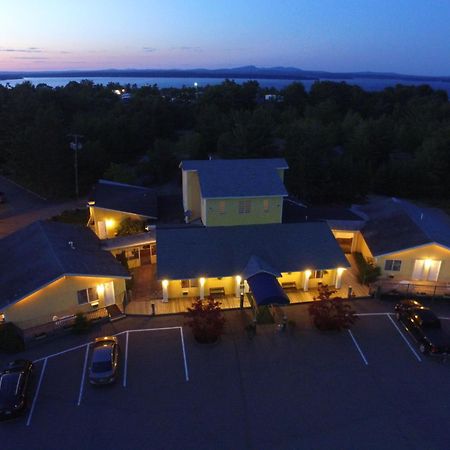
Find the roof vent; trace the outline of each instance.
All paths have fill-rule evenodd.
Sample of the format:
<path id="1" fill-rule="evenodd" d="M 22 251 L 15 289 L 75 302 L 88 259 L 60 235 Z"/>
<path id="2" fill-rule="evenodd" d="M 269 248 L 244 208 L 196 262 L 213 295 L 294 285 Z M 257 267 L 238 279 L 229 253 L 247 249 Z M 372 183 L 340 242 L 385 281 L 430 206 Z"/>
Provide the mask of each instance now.
<path id="1" fill-rule="evenodd" d="M 68 241 L 68 245 L 74 250 L 76 249 L 75 245 L 73 241 Z"/>

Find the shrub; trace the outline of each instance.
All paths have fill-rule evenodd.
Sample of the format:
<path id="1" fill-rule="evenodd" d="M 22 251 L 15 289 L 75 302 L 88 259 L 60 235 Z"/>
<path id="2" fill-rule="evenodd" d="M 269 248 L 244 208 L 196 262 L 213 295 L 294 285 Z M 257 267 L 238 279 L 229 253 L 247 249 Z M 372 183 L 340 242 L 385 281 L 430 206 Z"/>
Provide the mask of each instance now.
<path id="1" fill-rule="evenodd" d="M 367 285 L 377 280 L 380 275 L 381 271 L 379 267 L 372 263 L 367 261 L 361 253 L 356 252 L 352 254 L 354 255 L 355 260 L 358 267 L 358 281 L 363 284 Z"/>
<path id="2" fill-rule="evenodd" d="M 21 330 L 16 326 L 12 323 L 5 323 L 0 325 L 0 349 L 8 353 L 16 353 L 24 350 L 25 346 Z"/>
<path id="3" fill-rule="evenodd" d="M 135 220 L 130 218 L 126 218 L 121 221 L 117 230 L 117 235 L 120 236 L 125 236 L 140 233 L 145 231 L 145 224 L 144 222 L 140 220 Z"/>
<path id="4" fill-rule="evenodd" d="M 225 323 L 225 319 L 222 314 L 221 303 L 212 299 L 204 300 L 198 299 L 192 303 L 191 307 L 187 308 L 186 316 L 190 319 L 187 324 L 192 330 L 196 340 L 201 343 L 209 343 L 216 342 L 223 332 Z"/>
<path id="5" fill-rule="evenodd" d="M 83 313 L 77 313 L 75 317 L 75 319 L 73 329 L 74 333 L 79 334 L 81 334 L 87 331 L 90 327 L 90 323 Z"/>
<path id="6" fill-rule="evenodd" d="M 313 320 L 315 326 L 320 330 L 337 330 L 348 329 L 353 325 L 357 318 L 350 304 L 340 297 L 330 297 L 338 291 L 330 289 L 327 285 L 323 285 L 319 287 L 319 297 L 314 297 L 314 301 L 309 307 L 309 313 Z"/>

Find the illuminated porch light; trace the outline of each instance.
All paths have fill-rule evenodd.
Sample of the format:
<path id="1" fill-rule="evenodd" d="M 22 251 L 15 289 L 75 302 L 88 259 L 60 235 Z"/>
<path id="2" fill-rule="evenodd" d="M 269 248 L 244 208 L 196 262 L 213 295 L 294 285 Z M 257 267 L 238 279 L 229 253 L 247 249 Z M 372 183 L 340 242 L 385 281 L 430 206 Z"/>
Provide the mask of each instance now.
<path id="1" fill-rule="evenodd" d="M 429 269 L 430 268 L 432 264 L 432 260 L 430 259 L 426 259 L 424 263 L 426 269 Z"/>
<path id="2" fill-rule="evenodd" d="M 242 277 L 238 275 L 238 276 L 235 277 L 237 285 L 238 284 L 240 284 L 242 280 Z"/>
<path id="3" fill-rule="evenodd" d="M 337 268 L 337 271 L 338 275 L 342 275 L 343 273 L 346 269 L 344 268 Z"/>
<path id="4" fill-rule="evenodd" d="M 108 228 L 112 228 L 114 225 L 115 221 L 112 219 L 107 219 L 105 222 L 106 227 Z"/>
<path id="5" fill-rule="evenodd" d="M 204 286 L 205 284 L 206 279 L 204 277 L 200 277 L 202 278 L 199 278 L 200 286 Z"/>
<path id="6" fill-rule="evenodd" d="M 167 279 L 163 279 L 165 280 L 162 280 L 162 287 L 166 289 L 168 287 L 169 281 Z"/>
<path id="7" fill-rule="evenodd" d="M 308 278 L 312 275 L 312 271 L 311 270 L 307 270 L 304 272 L 306 277 Z"/>

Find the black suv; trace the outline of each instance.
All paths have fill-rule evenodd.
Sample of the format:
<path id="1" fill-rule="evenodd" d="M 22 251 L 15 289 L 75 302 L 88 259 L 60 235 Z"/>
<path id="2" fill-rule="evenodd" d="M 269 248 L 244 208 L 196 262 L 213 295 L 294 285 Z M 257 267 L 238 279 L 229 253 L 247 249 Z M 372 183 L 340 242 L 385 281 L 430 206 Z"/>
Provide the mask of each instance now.
<path id="1" fill-rule="evenodd" d="M 422 353 L 428 353 L 434 355 L 445 355 L 450 354 L 450 336 L 442 329 L 440 320 L 431 310 L 415 300 L 403 300 L 395 306 L 396 315 L 397 319 L 404 325 L 406 329 L 419 344 L 419 348 Z"/>
<path id="2" fill-rule="evenodd" d="M 33 366 L 33 362 L 26 360 L 17 360 L 10 363 L 4 371 L 0 373 L 0 420 L 6 420 L 18 416 L 26 409 L 28 392 Z"/>

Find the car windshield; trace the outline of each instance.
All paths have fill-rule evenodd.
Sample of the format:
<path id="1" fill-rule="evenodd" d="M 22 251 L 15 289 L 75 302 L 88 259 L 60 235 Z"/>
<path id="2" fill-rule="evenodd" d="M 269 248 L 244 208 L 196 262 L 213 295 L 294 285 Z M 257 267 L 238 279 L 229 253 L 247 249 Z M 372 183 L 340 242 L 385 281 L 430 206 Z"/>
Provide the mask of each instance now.
<path id="1" fill-rule="evenodd" d="M 6 373 L 8 374 L 3 374 L 0 378 L 0 393 L 6 395 L 17 394 L 18 386 L 19 388 L 20 374 L 18 373 Z"/>
<path id="2" fill-rule="evenodd" d="M 92 365 L 92 372 L 95 373 L 99 373 L 111 371 L 112 367 L 111 361 L 104 361 L 102 362 L 94 362 Z"/>
<path id="3" fill-rule="evenodd" d="M 111 345 L 103 345 L 94 349 L 91 369 L 93 373 L 106 372 L 112 370 L 112 357 L 113 349 Z"/>
<path id="4" fill-rule="evenodd" d="M 423 327 L 432 328 L 439 328 L 440 326 L 440 322 L 438 318 L 436 316 L 431 310 L 423 309 L 421 310 L 417 310 L 416 313 L 419 318 L 420 318 Z"/>

